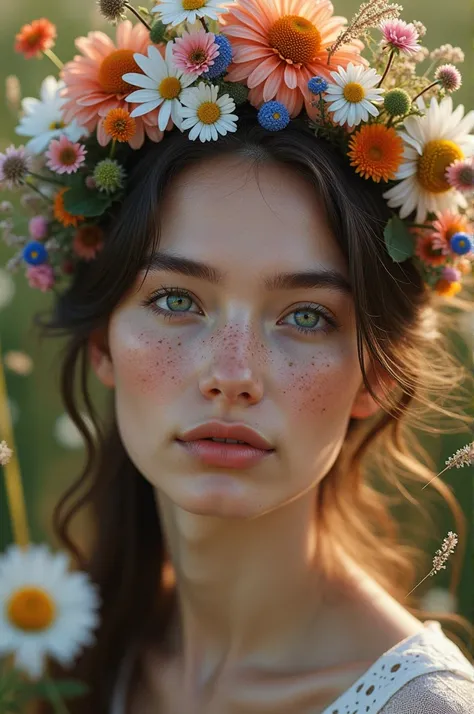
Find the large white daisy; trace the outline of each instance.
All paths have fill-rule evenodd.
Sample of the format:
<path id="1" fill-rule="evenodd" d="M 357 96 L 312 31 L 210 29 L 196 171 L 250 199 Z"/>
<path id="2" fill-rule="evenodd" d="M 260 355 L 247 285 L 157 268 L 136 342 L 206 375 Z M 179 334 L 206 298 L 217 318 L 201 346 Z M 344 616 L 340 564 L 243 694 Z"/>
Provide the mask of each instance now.
<path id="1" fill-rule="evenodd" d="M 153 8 L 152 12 L 157 13 L 160 20 L 165 24 L 177 25 L 185 21 L 195 23 L 197 19 L 207 17 L 214 20 L 218 20 L 220 14 L 229 12 L 226 6 L 230 5 L 234 0 L 163 0 Z"/>
<path id="2" fill-rule="evenodd" d="M 405 144 L 404 161 L 394 177 L 401 181 L 384 194 L 390 207 L 400 207 L 400 217 L 405 218 L 416 209 L 416 223 L 423 222 L 429 212 L 441 212 L 449 210 L 455 212 L 459 208 L 466 208 L 467 202 L 462 193 L 451 187 L 446 178 L 446 170 L 453 161 L 474 155 L 474 136 L 469 133 L 474 126 L 474 110 L 464 116 L 464 107 L 460 104 L 453 113 L 452 97 L 445 97 L 439 104 L 436 98 L 432 98 L 428 110 L 421 98 L 417 105 L 426 113 L 422 117 L 414 116 L 408 117 L 404 123 L 404 129 L 399 132 Z"/>
<path id="3" fill-rule="evenodd" d="M 237 128 L 236 123 L 238 116 L 232 113 L 235 109 L 235 102 L 227 93 L 218 98 L 219 87 L 212 85 L 207 85 L 201 81 L 197 87 L 187 89 L 182 96 L 182 107 L 181 112 L 183 117 L 182 130 L 191 129 L 189 137 L 192 141 L 198 138 L 203 142 L 218 139 L 219 134 L 225 135 L 229 132 L 235 132 Z"/>
<path id="4" fill-rule="evenodd" d="M 328 111 L 333 113 L 334 122 L 340 125 L 346 124 L 351 127 L 357 125 L 362 121 L 367 121 L 370 114 L 376 117 L 379 113 L 373 102 L 381 99 L 383 88 L 375 88 L 382 77 L 373 69 L 366 69 L 362 66 L 349 63 L 346 69 L 339 67 L 338 71 L 330 73 L 336 83 L 330 83 L 327 88 L 325 99 L 328 105 Z"/>
<path id="5" fill-rule="evenodd" d="M 197 75 L 184 73 L 175 66 L 173 59 L 173 42 L 167 42 L 164 58 L 158 49 L 150 44 L 148 48 L 148 56 L 137 53 L 133 55 L 135 60 L 144 73 L 128 73 L 123 75 L 123 79 L 130 84 L 141 88 L 126 97 L 125 100 L 142 105 L 132 110 L 131 117 L 137 117 L 148 113 L 159 107 L 158 120 L 158 126 L 161 131 L 166 130 L 170 117 L 177 127 L 181 129 L 180 98 L 183 90 L 196 80 Z"/>
<path id="6" fill-rule="evenodd" d="M 56 660 L 64 667 L 70 667 L 83 647 L 94 644 L 95 637 L 92 633 L 99 623 L 98 609 L 100 600 L 95 587 L 89 580 L 86 574 L 81 572 L 67 572 L 69 558 L 63 553 L 52 554 L 46 545 L 30 545 L 24 550 L 12 544 L 0 558 L 0 655 L 15 655 L 14 667 L 29 674 L 32 679 L 40 679 L 44 674 L 47 655 Z"/>
<path id="7" fill-rule="evenodd" d="M 27 142 L 26 147 L 31 153 L 39 154 L 46 150 L 51 140 L 65 134 L 72 142 L 76 142 L 82 137 L 89 133 L 74 120 L 67 126 L 63 120 L 62 108 L 67 100 L 60 96 L 60 90 L 65 86 L 63 82 L 59 81 L 53 76 L 48 76 L 42 83 L 40 94 L 40 99 L 29 97 L 23 99 L 22 104 L 23 115 L 19 124 L 15 130 L 19 136 L 33 137 Z"/>

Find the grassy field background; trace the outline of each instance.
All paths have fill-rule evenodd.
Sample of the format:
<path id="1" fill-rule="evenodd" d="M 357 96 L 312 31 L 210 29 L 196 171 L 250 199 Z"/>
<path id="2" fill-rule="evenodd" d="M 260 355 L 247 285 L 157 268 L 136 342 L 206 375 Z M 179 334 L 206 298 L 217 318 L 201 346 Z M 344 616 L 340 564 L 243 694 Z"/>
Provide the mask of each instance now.
<path id="1" fill-rule="evenodd" d="M 6 273 L 0 269 L 0 320 L 3 351 L 22 350 L 33 358 L 33 370 L 29 376 L 22 376 L 7 370 L 8 389 L 15 426 L 15 434 L 26 494 L 33 541 L 49 540 L 53 542 L 50 527 L 51 510 L 59 495 L 78 474 L 83 460 L 83 449 L 64 417 L 57 382 L 60 343 L 39 345 L 31 326 L 31 318 L 34 311 L 47 308 L 50 297 L 27 288 L 24 278 L 19 275 L 14 286 Z M 7 74 L 20 76 L 23 96 L 36 96 L 43 78 L 56 70 L 47 60 L 27 61 L 13 51 L 14 35 L 24 23 L 43 16 L 49 18 L 57 24 L 59 35 L 55 51 L 65 62 L 74 55 L 73 39 L 93 29 L 114 30 L 98 15 L 95 0 L 0 0 L 0 151 L 13 142 L 20 143 L 13 131 L 18 119 L 5 107 L 4 87 Z M 431 50 L 445 43 L 461 46 L 466 54 L 466 62 L 458 67 L 463 73 L 463 86 L 455 96 L 455 102 L 472 105 L 474 64 L 472 3 L 465 0 L 435 3 L 429 0 L 411 0 L 405 3 L 404 20 L 421 20 L 429 30 L 423 42 Z M 460 602 L 451 606 L 438 588 L 448 582 L 444 571 L 429 583 L 433 596 L 448 607 L 457 607 L 461 613 L 474 620 L 474 561 L 473 532 L 471 528 L 466 547 Z M 473 517 L 473 469 L 449 472 L 444 480 L 451 485 L 471 522 Z M 466 434 L 456 433 L 430 442 L 431 451 L 440 465 L 452 453 L 467 442 Z M 0 551 L 12 540 L 4 486 L 0 483 Z M 439 517 L 439 540 L 426 544 L 427 552 L 432 554 L 453 524 L 448 513 L 443 511 Z M 343 0 L 336 4 L 336 12 L 351 17 L 359 3 Z M 84 542 L 88 539 L 87 523 L 79 519 L 76 528 L 78 538 Z M 0 266 L 5 263 L 12 251 L 1 244 L 0 249 Z M 96 384 L 97 398 L 104 398 L 100 386 Z M 466 361 L 472 357 L 468 350 L 465 354 Z M 0 193 L 0 200 L 11 197 Z"/>

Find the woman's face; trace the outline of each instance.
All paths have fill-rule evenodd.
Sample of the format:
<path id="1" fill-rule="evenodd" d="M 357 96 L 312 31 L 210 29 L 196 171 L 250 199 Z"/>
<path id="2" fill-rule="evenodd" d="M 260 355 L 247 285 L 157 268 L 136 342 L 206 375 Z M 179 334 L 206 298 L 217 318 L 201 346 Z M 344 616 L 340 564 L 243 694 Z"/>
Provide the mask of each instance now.
<path id="1" fill-rule="evenodd" d="M 263 165 L 256 172 L 247 159 L 229 155 L 192 167 L 173 181 L 161 210 L 160 253 L 201 263 L 221 276 L 219 281 L 162 268 L 139 273 L 136 283 L 111 316 L 108 335 L 110 360 L 103 354 L 96 372 L 105 383 L 115 387 L 117 419 L 125 448 L 142 475 L 181 509 L 203 515 L 254 517 L 277 508 L 302 495 L 322 480 L 337 458 L 361 390 L 362 378 L 357 355 L 353 298 L 346 286 L 348 271 L 313 188 L 295 171 L 282 165 Z M 259 431 L 275 450 L 255 465 L 244 468 L 227 468 L 205 465 L 175 440 L 183 432 L 211 419 L 242 422 Z M 292 285 L 268 285 L 278 274 L 314 272 L 324 273 L 321 285 L 294 280 Z M 335 284 L 323 284 L 329 270 Z"/>

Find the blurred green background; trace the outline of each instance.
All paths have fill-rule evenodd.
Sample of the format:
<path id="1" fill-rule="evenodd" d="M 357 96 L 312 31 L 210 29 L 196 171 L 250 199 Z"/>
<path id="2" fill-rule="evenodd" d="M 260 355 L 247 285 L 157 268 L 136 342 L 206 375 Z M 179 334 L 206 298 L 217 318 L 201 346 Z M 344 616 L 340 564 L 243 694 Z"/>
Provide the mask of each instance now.
<path id="1" fill-rule="evenodd" d="M 0 267 L 0 327 L 4 356 L 18 350 L 32 358 L 32 370 L 27 374 L 19 374 L 17 369 L 6 368 L 7 385 L 26 497 L 32 540 L 38 542 L 46 540 L 56 545 L 51 532 L 50 516 L 56 499 L 78 475 L 82 465 L 84 453 L 80 439 L 66 417 L 60 400 L 57 380 L 61 343 L 57 341 L 40 345 L 30 324 L 33 311 L 48 309 L 50 297 L 27 287 L 21 271 L 13 278 Z M 27 61 L 13 50 L 14 37 L 22 25 L 40 17 L 47 17 L 57 25 L 59 37 L 54 51 L 65 62 L 75 54 L 73 39 L 93 29 L 101 29 L 110 34 L 115 31 L 100 16 L 93 0 L 0 0 L 0 152 L 11 143 L 22 143 L 14 133 L 18 117 L 6 107 L 5 84 L 8 75 L 18 75 L 21 81 L 22 96 L 37 96 L 44 76 L 57 73 L 55 68 L 47 59 Z M 473 49 L 473 17 L 471 1 L 463 0 L 434 3 L 430 0 L 412 0 L 404 3 L 405 9 L 401 16 L 407 21 L 418 20 L 426 25 L 428 32 L 421 42 L 431 50 L 445 43 L 462 47 L 466 56 L 465 62 L 458 66 L 463 76 L 463 85 L 455 97 L 455 102 L 473 105 L 474 54 Z M 474 622 L 474 530 L 472 526 L 474 510 L 473 469 L 446 472 L 444 480 L 451 485 L 471 524 L 469 533 L 459 602 L 452 602 L 445 589 L 448 573 L 443 571 L 430 581 L 425 597 L 425 606 L 460 612 Z M 428 447 L 442 469 L 445 459 L 469 440 L 464 432 L 430 440 Z M 0 552 L 12 539 L 3 480 L 0 484 Z M 453 523 L 447 510 L 440 513 L 438 540 L 426 544 L 427 552 L 433 555 Z M 336 13 L 351 17 L 360 5 L 357 1 L 341 0 L 336 3 Z M 87 521 L 78 518 L 74 533 L 82 544 L 88 543 Z M 0 266 L 4 265 L 15 250 L 0 243 Z M 464 332 L 472 336 L 474 325 L 472 318 L 463 321 Z M 464 352 L 464 359 L 472 364 L 472 342 Z M 95 390 L 100 400 L 104 394 L 96 381 Z M 0 193 L 0 201 L 12 196 Z M 428 489 L 416 495 L 429 494 Z"/>

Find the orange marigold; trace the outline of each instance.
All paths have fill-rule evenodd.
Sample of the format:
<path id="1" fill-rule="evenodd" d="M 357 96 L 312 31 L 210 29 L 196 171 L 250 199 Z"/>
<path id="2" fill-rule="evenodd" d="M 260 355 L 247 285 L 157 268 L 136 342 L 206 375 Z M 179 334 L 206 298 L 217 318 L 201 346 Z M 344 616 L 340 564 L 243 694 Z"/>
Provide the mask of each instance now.
<path id="1" fill-rule="evenodd" d="M 375 182 L 388 181 L 394 178 L 403 158 L 403 141 L 394 129 L 381 124 L 367 124 L 353 134 L 349 142 L 349 149 L 348 156 L 352 159 L 351 165 L 356 167 L 356 172 L 360 174 L 365 178 L 372 178 Z"/>
<path id="2" fill-rule="evenodd" d="M 38 56 L 43 52 L 52 48 L 57 36 L 56 26 L 45 18 L 41 18 L 23 26 L 20 31 L 16 36 L 15 48 L 16 52 L 23 54 L 27 60 Z"/>
<path id="3" fill-rule="evenodd" d="M 64 194 L 70 189 L 66 188 L 62 188 L 57 193 L 54 200 L 54 216 L 56 220 L 66 227 L 71 226 L 77 227 L 78 223 L 84 219 L 84 217 L 73 215 L 66 210 L 64 204 Z"/>
<path id="4" fill-rule="evenodd" d="M 442 278 L 438 280 L 435 286 L 435 289 L 438 295 L 445 297 L 452 297 L 456 295 L 462 288 L 461 282 L 451 282 Z"/>
<path id="5" fill-rule="evenodd" d="M 131 117 L 130 113 L 126 110 L 121 108 L 114 108 L 109 111 L 104 121 L 103 128 L 107 135 L 120 142 L 127 142 L 132 139 L 136 132 L 136 123 L 135 119 Z"/>

